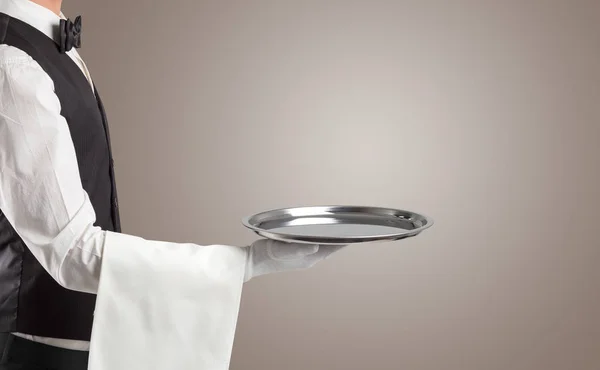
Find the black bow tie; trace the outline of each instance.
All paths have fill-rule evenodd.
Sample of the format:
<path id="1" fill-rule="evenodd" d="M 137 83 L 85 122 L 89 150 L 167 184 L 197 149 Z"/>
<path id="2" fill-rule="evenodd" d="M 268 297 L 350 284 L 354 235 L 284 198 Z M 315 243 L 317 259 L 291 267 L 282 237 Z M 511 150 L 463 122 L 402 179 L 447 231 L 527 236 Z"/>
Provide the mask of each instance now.
<path id="1" fill-rule="evenodd" d="M 60 21 L 60 28 L 59 32 L 60 38 L 60 42 L 59 44 L 61 53 L 65 53 L 73 48 L 80 48 L 81 44 L 81 16 L 76 16 L 74 23 L 69 19 L 66 20 L 62 19 Z"/>

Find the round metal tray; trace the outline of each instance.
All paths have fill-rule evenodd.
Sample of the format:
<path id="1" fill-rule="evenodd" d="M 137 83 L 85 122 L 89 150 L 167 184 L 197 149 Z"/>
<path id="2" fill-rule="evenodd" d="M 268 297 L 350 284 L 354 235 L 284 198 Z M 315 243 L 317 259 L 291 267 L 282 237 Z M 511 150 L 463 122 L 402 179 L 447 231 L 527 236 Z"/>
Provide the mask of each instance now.
<path id="1" fill-rule="evenodd" d="M 244 218 L 242 224 L 264 238 L 287 242 L 326 245 L 340 245 L 369 242 L 398 240 L 415 236 L 433 225 L 433 220 L 426 216 L 413 212 L 397 209 L 377 207 L 353 206 L 312 206 L 308 207 L 285 208 L 264 212 Z"/>

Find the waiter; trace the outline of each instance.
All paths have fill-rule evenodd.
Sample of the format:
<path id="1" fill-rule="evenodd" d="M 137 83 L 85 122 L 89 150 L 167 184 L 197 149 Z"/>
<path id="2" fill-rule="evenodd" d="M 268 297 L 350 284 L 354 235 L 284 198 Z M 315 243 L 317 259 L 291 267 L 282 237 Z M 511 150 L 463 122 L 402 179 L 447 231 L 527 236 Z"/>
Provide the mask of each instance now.
<path id="1" fill-rule="evenodd" d="M 66 19 L 61 12 L 61 0 L 0 0 L 0 357 L 0 370 L 21 369 L 87 370 L 93 315 L 104 248 L 123 240 L 116 237 L 121 231 L 109 132 L 101 100 L 87 68 L 76 50 L 81 46 L 81 18 Z M 270 273 L 308 268 L 340 248 L 279 243 L 260 239 L 247 249 L 244 282 L 256 276 Z"/>

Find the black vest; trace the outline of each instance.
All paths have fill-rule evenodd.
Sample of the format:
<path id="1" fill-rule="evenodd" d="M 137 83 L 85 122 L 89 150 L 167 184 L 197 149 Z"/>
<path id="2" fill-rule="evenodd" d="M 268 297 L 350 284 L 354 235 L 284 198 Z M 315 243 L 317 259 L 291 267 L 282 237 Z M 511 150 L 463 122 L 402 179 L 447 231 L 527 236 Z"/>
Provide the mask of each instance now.
<path id="1" fill-rule="evenodd" d="M 120 224 L 109 134 L 104 110 L 98 94 L 94 92 L 84 74 L 68 55 L 60 53 L 58 45 L 44 34 L 28 24 L 0 12 L 0 44 L 6 44 L 20 49 L 33 58 L 54 81 L 55 91 L 62 106 L 61 115 L 66 118 L 74 146 L 83 188 L 88 194 L 96 214 L 96 225 L 105 230 L 120 232 Z M 73 291 L 62 287 L 49 275 L 34 257 L 0 210 L 0 332 L 19 332 L 39 336 L 90 341 L 96 295 Z"/>

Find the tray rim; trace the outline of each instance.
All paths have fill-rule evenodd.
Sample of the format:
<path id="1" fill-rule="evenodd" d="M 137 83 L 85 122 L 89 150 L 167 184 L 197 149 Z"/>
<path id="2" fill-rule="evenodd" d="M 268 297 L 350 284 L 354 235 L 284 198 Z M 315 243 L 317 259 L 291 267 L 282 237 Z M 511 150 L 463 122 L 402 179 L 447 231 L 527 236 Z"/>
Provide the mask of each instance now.
<path id="1" fill-rule="evenodd" d="M 391 241 L 403 239 L 416 236 L 433 225 L 435 220 L 424 214 L 399 208 L 395 208 L 376 206 L 352 205 L 313 205 L 311 206 L 302 206 L 278 208 L 257 213 L 243 218 L 242 223 L 245 227 L 266 238 L 291 243 L 297 243 L 327 245 L 341 245 L 361 243 Z M 380 211 L 379 215 L 387 213 L 394 213 L 407 214 L 417 218 L 425 224 L 412 230 L 406 230 L 406 232 L 372 236 L 345 237 L 335 238 L 337 237 L 324 238 L 285 233 L 274 233 L 256 226 L 251 221 L 255 218 L 264 215 L 279 213 L 285 214 L 294 210 L 306 210 L 309 209 L 321 209 L 328 210 L 335 209 L 366 210 L 371 210 Z M 316 212 L 315 215 L 323 215 Z"/>

